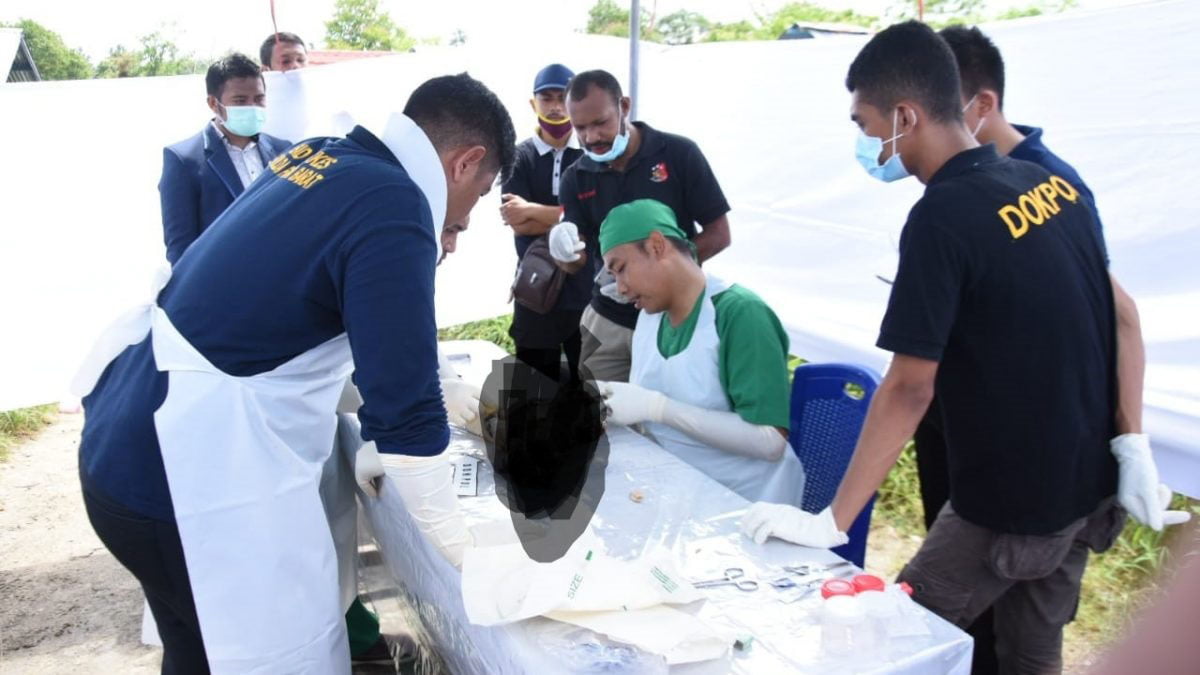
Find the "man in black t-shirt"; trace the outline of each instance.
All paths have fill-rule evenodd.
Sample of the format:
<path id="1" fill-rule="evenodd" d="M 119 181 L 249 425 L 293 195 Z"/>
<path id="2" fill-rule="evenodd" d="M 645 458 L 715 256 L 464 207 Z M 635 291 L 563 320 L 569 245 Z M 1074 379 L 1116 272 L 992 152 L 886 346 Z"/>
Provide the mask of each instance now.
<path id="1" fill-rule="evenodd" d="M 562 64 L 551 64 L 536 74 L 530 104 L 538 120 L 534 135 L 517 145 L 516 160 L 510 179 L 503 185 L 501 217 L 513 230 L 518 259 L 522 258 L 532 242 L 547 233 L 560 219 L 559 193 L 562 175 L 582 154 L 566 113 L 565 92 L 573 73 Z M 562 356 L 566 356 L 570 378 L 576 378 L 580 359 L 580 318 L 590 298 L 589 289 L 580 290 L 578 282 L 563 288 L 553 309 L 543 315 L 515 301 L 510 335 L 514 340 L 517 358 L 554 380 L 559 379 Z"/>
<path id="2" fill-rule="evenodd" d="M 1107 446 L 1115 427 L 1115 339 L 1112 292 L 1092 213 L 1076 186 L 1034 164 L 1000 157 L 992 145 L 980 147 L 964 124 L 958 72 L 951 49 L 926 25 L 908 21 L 880 32 L 865 46 L 850 67 L 846 83 L 852 95 L 851 116 L 861 130 L 856 153 L 867 172 L 887 182 L 915 174 L 927 189 L 912 209 L 901 236 L 899 266 L 877 345 L 895 354 L 887 374 L 875 394 L 852 461 L 831 507 L 814 516 L 785 505 L 756 504 L 743 519 L 743 529 L 759 538 L 772 535 L 810 546 L 834 546 L 884 479 L 932 400 L 936 381 L 949 454 L 950 501 L 939 514 L 920 550 L 899 575 L 914 588 L 914 599 L 952 623 L 965 628 L 988 607 L 994 607 L 997 655 L 1002 672 L 1055 672 L 1061 668 L 1062 629 L 1074 613 L 1089 550 L 1106 550 L 1121 529 L 1125 514 L 1115 502 L 1119 465 Z"/>
<path id="3" fill-rule="evenodd" d="M 582 366 L 596 380 L 627 382 L 630 368 L 632 335 L 639 311 L 616 291 L 616 282 L 602 264 L 598 241 L 600 227 L 611 208 L 646 197 L 667 204 L 675 214 L 680 228 L 694 244 L 701 264 L 730 245 L 727 201 L 704 155 L 690 139 L 656 130 L 643 122 L 629 122 L 631 99 L 623 95 L 618 81 L 607 71 L 595 70 L 575 75 L 568 90 L 567 106 L 570 119 L 586 155 L 564 172 L 560 192 L 564 221 L 550 233 L 551 251 L 566 270 L 576 273 L 569 283 L 582 284 L 586 274 L 590 304 L 582 314 Z"/>

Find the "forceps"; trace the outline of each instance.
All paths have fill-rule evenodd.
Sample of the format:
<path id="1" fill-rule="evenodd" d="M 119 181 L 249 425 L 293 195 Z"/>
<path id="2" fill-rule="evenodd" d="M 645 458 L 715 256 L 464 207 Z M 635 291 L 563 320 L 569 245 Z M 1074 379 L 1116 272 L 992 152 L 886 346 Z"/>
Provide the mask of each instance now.
<path id="1" fill-rule="evenodd" d="M 780 589 L 786 589 L 799 587 L 812 588 L 821 584 L 829 577 L 841 577 L 854 572 L 851 562 L 845 561 L 840 561 L 827 565 L 823 564 L 807 563 L 796 565 L 783 566 L 782 569 L 789 575 L 797 575 L 801 580 L 796 580 L 786 575 L 768 582 L 774 587 Z M 850 569 L 838 572 L 832 572 L 833 569 L 850 566 Z M 815 576 L 815 579 L 807 579 Z"/>
<path id="2" fill-rule="evenodd" d="M 694 588 L 707 588 L 727 585 L 731 585 L 739 590 L 747 592 L 758 590 L 758 582 L 747 579 L 743 579 L 745 571 L 741 568 L 727 568 L 722 578 L 704 581 L 693 582 Z"/>
<path id="3" fill-rule="evenodd" d="M 783 570 L 788 573 L 803 576 L 807 576 L 823 572 L 831 571 L 837 568 L 853 565 L 848 561 L 843 560 L 829 564 L 807 563 L 796 565 L 783 566 Z M 839 576 L 843 573 L 838 573 L 834 576 Z"/>

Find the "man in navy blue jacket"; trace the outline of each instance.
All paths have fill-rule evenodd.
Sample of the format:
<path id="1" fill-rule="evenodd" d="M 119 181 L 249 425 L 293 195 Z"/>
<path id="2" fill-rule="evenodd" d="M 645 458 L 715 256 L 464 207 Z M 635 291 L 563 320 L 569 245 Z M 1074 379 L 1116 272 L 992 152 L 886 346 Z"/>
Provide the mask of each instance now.
<path id="1" fill-rule="evenodd" d="M 333 544 L 317 491 L 321 470 L 333 446 L 334 408 L 349 370 L 364 402 L 358 410 L 364 443 L 353 466 L 363 490 L 395 490 L 424 530 L 451 562 L 460 560 L 467 536 L 441 455 L 450 439 L 439 381 L 433 294 L 435 264 L 467 226 L 471 207 L 511 168 L 516 137 L 508 113 L 486 86 L 464 74 L 431 79 L 413 92 L 404 110 L 373 131 L 358 126 L 344 138 L 309 138 L 268 163 L 263 177 L 254 183 L 177 262 L 169 281 L 143 315 L 128 313 L 101 344 L 116 347 L 90 360 L 78 385 L 87 414 L 80 445 L 80 476 L 89 517 L 102 542 L 141 583 L 164 643 L 163 672 L 348 672 L 350 660 Z M 376 452 L 397 455 L 401 470 L 380 485 L 383 469 Z"/>
<path id="2" fill-rule="evenodd" d="M 273 158 L 288 148 L 291 142 L 262 133 L 266 106 L 265 83 L 258 65 L 246 55 L 233 53 L 213 63 L 206 74 L 207 102 L 215 117 L 196 135 L 164 148 L 163 169 L 159 185 L 167 258 L 173 266 L 190 244 L 258 177 Z"/>

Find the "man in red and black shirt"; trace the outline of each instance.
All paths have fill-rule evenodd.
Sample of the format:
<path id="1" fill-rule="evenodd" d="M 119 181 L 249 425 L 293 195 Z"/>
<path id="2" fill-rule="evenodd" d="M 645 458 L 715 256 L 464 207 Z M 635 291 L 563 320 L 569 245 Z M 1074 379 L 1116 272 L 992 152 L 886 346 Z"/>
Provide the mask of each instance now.
<path id="1" fill-rule="evenodd" d="M 632 336 L 639 309 L 616 291 L 616 284 L 600 260 L 598 237 L 601 223 L 613 207 L 647 197 L 667 204 L 675 214 L 680 228 L 694 244 L 701 264 L 724 249 L 731 243 L 728 218 L 729 205 L 704 155 L 692 140 L 657 130 L 645 123 L 629 121 L 631 99 L 623 95 L 618 81 L 607 71 L 595 70 L 576 74 L 568 87 L 567 110 L 585 155 L 563 173 L 559 195 L 564 221 L 551 232 L 551 251 L 566 269 L 574 274 L 567 282 L 572 294 L 585 287 L 591 298 L 582 315 L 582 367 L 592 378 L 610 381 L 628 381 Z"/>

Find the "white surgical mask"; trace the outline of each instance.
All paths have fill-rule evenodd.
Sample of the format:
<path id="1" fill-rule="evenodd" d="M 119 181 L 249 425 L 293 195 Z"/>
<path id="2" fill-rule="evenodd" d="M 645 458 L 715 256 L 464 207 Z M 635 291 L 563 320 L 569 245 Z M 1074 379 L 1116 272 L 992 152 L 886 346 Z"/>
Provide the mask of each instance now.
<path id="1" fill-rule="evenodd" d="M 977 138 L 979 132 L 984 125 L 986 118 L 981 116 L 976 127 L 972 133 L 973 137 Z M 965 114 L 968 109 L 973 105 L 976 100 L 978 95 L 972 97 L 963 108 L 962 111 Z"/>

